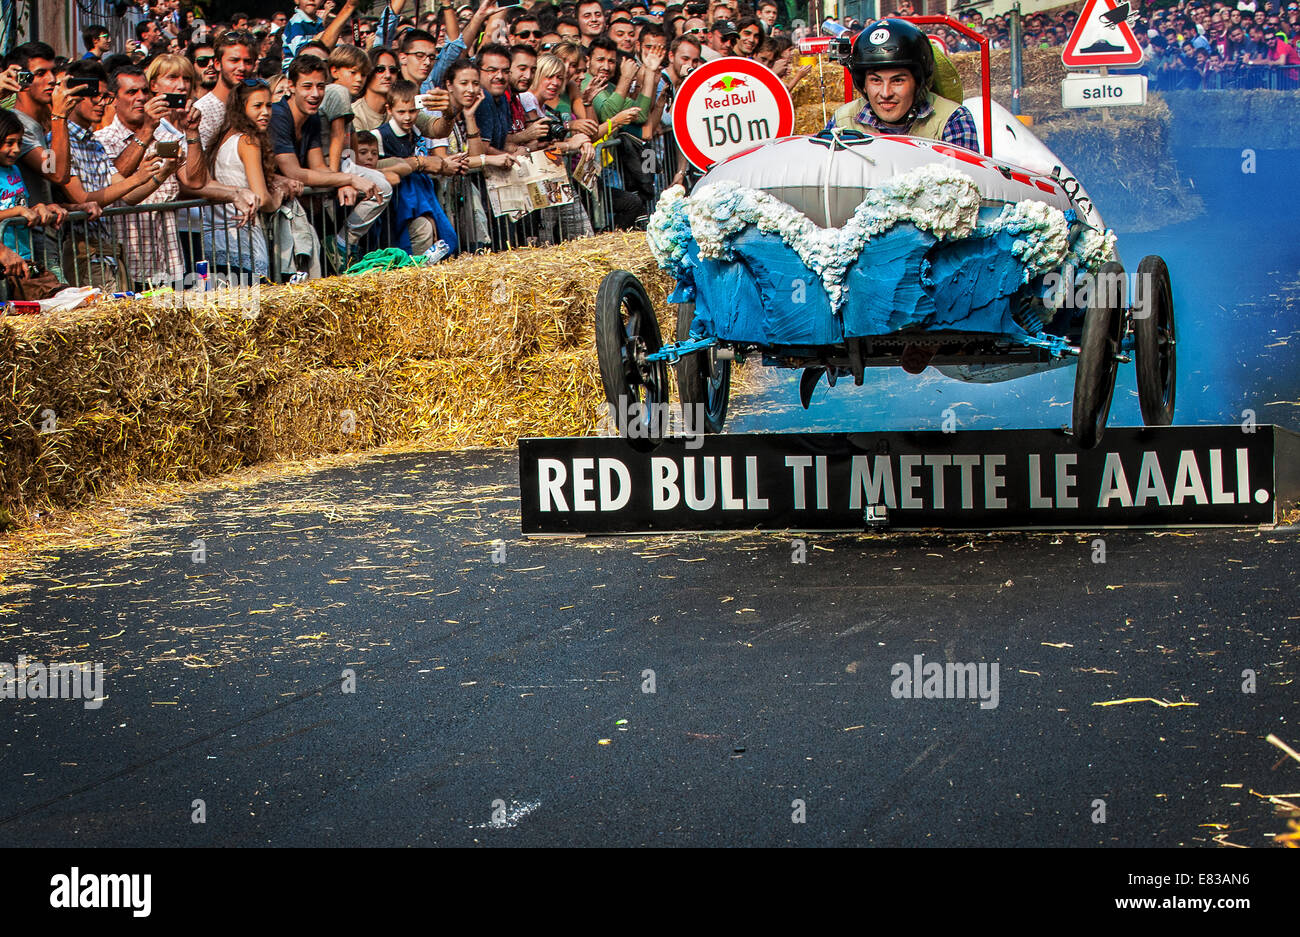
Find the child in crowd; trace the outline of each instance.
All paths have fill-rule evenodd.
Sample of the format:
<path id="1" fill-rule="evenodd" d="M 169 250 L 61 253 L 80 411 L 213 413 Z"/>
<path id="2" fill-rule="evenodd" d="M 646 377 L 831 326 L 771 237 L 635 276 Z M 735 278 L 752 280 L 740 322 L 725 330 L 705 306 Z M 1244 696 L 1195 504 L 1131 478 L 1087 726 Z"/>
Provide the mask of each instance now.
<path id="1" fill-rule="evenodd" d="M 10 110 L 0 110 L 0 220 L 21 218 L 27 227 L 37 222 L 37 213 L 27 205 L 28 193 L 16 165 L 24 128 Z M 29 233 L 24 226 L 10 224 L 4 226 L 3 241 L 4 246 L 15 252 L 25 261 L 30 261 L 32 257 Z"/>
<path id="2" fill-rule="evenodd" d="M 375 134 L 369 131 L 360 131 L 355 134 L 355 143 L 354 154 L 357 165 L 369 169 L 382 172 L 389 183 L 395 187 L 412 171 L 413 167 L 409 161 L 401 161 L 399 165 L 381 169 L 379 165 L 379 142 Z M 406 166 L 406 172 L 400 171 L 400 166 Z"/>
<path id="3" fill-rule="evenodd" d="M 355 45 L 339 44 L 329 54 L 327 63 L 332 81 L 326 88 L 318 112 L 322 130 L 321 149 L 328 168 L 334 171 L 349 171 L 342 167 L 349 149 L 354 117 L 353 104 L 361 95 L 372 67 L 369 57 Z"/>
<path id="4" fill-rule="evenodd" d="M 439 202 L 432 174 L 440 172 L 444 166 L 441 157 L 429 154 L 426 139 L 415 131 L 418 108 L 416 102 L 418 88 L 412 81 L 400 80 L 394 82 L 388 96 L 389 119 L 379 128 L 378 139 L 385 158 L 411 161 L 412 170 L 396 185 L 390 210 L 391 224 L 397 236 L 396 245 L 414 256 L 423 254 L 435 247 L 444 256 L 455 253 L 459 246 L 456 233 Z"/>
<path id="5" fill-rule="evenodd" d="M 0 220 L 22 218 L 23 224 L 12 223 L 4 226 L 3 245 L 15 253 L 25 262 L 33 260 L 29 227 L 60 224 L 64 213 L 56 211 L 50 206 L 42 205 L 28 206 L 29 195 L 17 166 L 23 133 L 22 124 L 10 110 L 0 110 Z M 26 274 L 25 266 L 15 262 L 11 270 L 7 265 L 4 272 Z"/>

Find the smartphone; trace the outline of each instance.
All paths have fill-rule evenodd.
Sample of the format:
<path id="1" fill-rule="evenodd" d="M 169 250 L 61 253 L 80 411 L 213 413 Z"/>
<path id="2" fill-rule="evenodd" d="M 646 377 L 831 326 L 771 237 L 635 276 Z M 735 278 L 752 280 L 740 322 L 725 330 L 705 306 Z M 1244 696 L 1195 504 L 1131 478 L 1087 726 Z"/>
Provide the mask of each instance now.
<path id="1" fill-rule="evenodd" d="M 69 78 L 66 83 L 69 93 L 80 96 L 87 96 L 95 94 L 100 82 L 98 78 L 86 77 L 88 78 Z"/>
<path id="2" fill-rule="evenodd" d="M 161 141 L 155 144 L 155 150 L 158 156 L 166 159 L 175 158 L 180 155 L 180 150 L 179 141 Z"/>
<path id="3" fill-rule="evenodd" d="M 187 96 L 183 93 L 166 93 L 164 96 L 165 102 L 170 109 L 180 109 L 186 107 L 187 101 Z"/>
<path id="4" fill-rule="evenodd" d="M 28 70 L 20 70 L 17 74 L 17 81 L 20 88 L 25 88 L 30 86 L 34 80 L 34 76 L 32 72 Z"/>

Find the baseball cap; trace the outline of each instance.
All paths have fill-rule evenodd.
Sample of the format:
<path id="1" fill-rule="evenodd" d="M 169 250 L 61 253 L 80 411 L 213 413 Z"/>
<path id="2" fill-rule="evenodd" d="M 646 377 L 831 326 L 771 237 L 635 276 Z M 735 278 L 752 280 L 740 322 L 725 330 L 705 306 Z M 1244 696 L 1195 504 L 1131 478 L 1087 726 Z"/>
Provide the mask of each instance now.
<path id="1" fill-rule="evenodd" d="M 724 37 L 729 36 L 738 36 L 738 31 L 734 23 L 724 20 L 720 20 L 713 24 L 712 29 L 716 31 Z"/>

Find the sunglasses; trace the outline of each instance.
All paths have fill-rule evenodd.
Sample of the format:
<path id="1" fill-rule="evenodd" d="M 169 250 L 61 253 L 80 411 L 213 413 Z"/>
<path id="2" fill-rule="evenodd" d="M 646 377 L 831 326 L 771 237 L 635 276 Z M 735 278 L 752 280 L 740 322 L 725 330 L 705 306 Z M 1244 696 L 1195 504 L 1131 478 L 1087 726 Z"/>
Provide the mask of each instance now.
<path id="1" fill-rule="evenodd" d="M 399 68 L 394 65 L 379 65 L 374 67 L 373 71 L 376 73 L 390 72 L 396 74 L 399 72 Z"/>
<path id="2" fill-rule="evenodd" d="M 214 60 L 215 56 L 213 55 L 209 55 L 205 56 L 196 56 L 195 63 L 198 67 L 206 67 Z"/>
<path id="3" fill-rule="evenodd" d="M 520 38 L 541 38 L 544 34 L 540 29 L 538 30 L 523 30 L 515 33 L 514 35 Z"/>
<path id="4" fill-rule="evenodd" d="M 261 78 L 247 78 L 242 81 L 243 86 L 253 88 L 264 88 L 269 90 L 270 86 L 266 80 Z"/>
<path id="5" fill-rule="evenodd" d="M 701 35 L 708 31 L 703 28 L 693 28 L 685 31 L 685 34 L 690 35 L 694 34 L 697 35 Z"/>

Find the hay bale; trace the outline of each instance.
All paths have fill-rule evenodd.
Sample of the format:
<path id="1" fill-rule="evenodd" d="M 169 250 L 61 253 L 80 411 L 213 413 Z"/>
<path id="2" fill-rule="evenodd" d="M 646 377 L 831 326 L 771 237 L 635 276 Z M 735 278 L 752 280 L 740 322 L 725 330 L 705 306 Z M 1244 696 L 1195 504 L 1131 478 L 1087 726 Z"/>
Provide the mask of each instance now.
<path id="1" fill-rule="evenodd" d="M 1040 137 L 1083 182 L 1108 225 L 1132 232 L 1153 230 L 1194 218 L 1204 211 L 1203 201 L 1181 174 L 1173 157 L 1169 140 L 1170 108 L 1158 99 L 1149 106 L 1150 114 L 1123 115 L 1105 123 L 1092 114 L 1077 114 L 1034 127 Z"/>
<path id="2" fill-rule="evenodd" d="M 509 363 L 488 361 L 474 357 L 413 360 L 394 372 L 394 392 L 406 402 L 397 421 L 423 442 L 435 447 L 510 446 L 523 436 L 591 435 L 597 429 L 597 409 L 603 397 L 595 351 L 591 346 L 561 352 L 524 358 Z"/>
<path id="3" fill-rule="evenodd" d="M 408 269 L 265 288 L 254 294 L 197 294 L 174 301 L 123 300 L 43 316 L 0 318 L 0 375 L 8 391 L 0 400 L 0 523 L 20 523 L 34 510 L 76 506 L 116 485 L 141 481 L 188 481 L 281 456 L 300 457 L 418 439 L 432 445 L 512 445 L 523 435 L 575 435 L 595 431 L 601 392 L 594 345 L 594 301 L 602 277 L 615 268 L 629 269 L 643 280 L 670 335 L 675 317 L 665 302 L 672 281 L 653 264 L 643 233 L 627 232 L 568 242 L 557 247 L 458 258 L 430 269 Z M 46 413 L 54 414 L 53 431 L 41 432 Z"/>
<path id="4" fill-rule="evenodd" d="M 363 369 L 316 369 L 290 377 L 270 386 L 249 403 L 247 422 L 240 426 L 241 434 L 247 433 L 241 449 L 247 463 L 285 457 L 298 458 L 376 447 L 392 439 L 400 430 L 395 418 L 403 405 L 392 383 L 392 368 L 378 367 Z"/>

